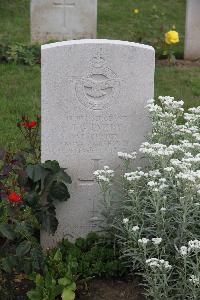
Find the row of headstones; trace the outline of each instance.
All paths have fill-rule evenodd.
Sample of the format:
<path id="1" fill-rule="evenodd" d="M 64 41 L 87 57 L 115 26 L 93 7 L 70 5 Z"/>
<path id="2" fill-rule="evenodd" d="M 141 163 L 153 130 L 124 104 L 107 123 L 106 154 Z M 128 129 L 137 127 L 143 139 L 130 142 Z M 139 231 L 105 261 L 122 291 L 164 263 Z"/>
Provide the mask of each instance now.
<path id="1" fill-rule="evenodd" d="M 43 43 L 52 40 L 66 40 L 86 38 L 95 38 L 97 29 L 97 0 L 31 0 L 31 36 L 32 42 L 38 42 Z M 185 50 L 185 59 L 196 59 L 200 58 L 200 0 L 187 0 L 186 27 Z"/>

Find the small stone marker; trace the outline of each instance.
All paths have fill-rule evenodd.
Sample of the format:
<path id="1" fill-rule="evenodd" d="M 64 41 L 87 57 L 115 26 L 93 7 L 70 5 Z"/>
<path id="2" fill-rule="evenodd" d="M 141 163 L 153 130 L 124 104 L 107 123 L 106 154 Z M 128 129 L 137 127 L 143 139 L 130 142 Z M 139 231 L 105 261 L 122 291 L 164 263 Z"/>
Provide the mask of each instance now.
<path id="1" fill-rule="evenodd" d="M 72 39 L 89 38 L 96 38 L 97 16 L 97 0 L 31 0 L 31 38 L 32 42 L 38 42 L 42 43 L 47 42 L 51 40 L 59 40 L 59 41 Z"/>
<path id="2" fill-rule="evenodd" d="M 200 0 L 187 0 L 186 18 L 185 47 L 185 59 L 192 59 L 190 60 L 200 59 Z"/>
<path id="3" fill-rule="evenodd" d="M 56 206 L 59 225 L 55 236 L 49 236 L 43 232 L 41 236 L 41 240 L 43 248 L 55 246 L 56 242 L 64 237 L 75 239 L 99 228 L 101 195 L 98 185 L 94 180 L 93 173 L 96 169 L 101 169 L 106 165 L 115 170 L 119 166 L 118 151 L 131 152 L 139 149 L 140 144 L 145 140 L 145 136 L 151 127 L 145 108 L 148 99 L 153 97 L 154 89 L 154 74 L 155 56 L 153 47 L 128 42 L 103 40 L 82 40 L 50 44 L 42 46 L 42 161 L 49 160 L 58 160 L 62 167 L 66 168 L 71 177 L 73 182 L 70 188 L 71 198 L 65 203 L 60 203 Z"/>

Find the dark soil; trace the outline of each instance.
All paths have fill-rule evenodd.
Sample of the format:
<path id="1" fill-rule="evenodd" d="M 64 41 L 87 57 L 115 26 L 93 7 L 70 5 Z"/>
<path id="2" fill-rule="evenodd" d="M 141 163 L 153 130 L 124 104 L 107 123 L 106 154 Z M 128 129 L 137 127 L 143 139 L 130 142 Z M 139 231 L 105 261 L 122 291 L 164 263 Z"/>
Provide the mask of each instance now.
<path id="1" fill-rule="evenodd" d="M 77 300 L 131 300 L 145 300 L 141 293 L 141 287 L 140 287 L 138 279 L 121 280 L 113 279 L 95 279 L 90 282 L 88 292 L 84 291 L 77 296 Z"/>
<path id="2" fill-rule="evenodd" d="M 200 67 L 200 60 L 188 61 L 190 60 L 176 60 L 175 64 L 172 64 L 166 59 L 162 60 L 158 60 L 156 61 L 156 65 L 165 67 L 166 65 L 166 67 L 170 66 L 174 67 L 172 66 L 183 67 Z"/>
<path id="3" fill-rule="evenodd" d="M 90 281 L 87 285 L 83 284 L 78 284 L 78 288 L 76 300 L 135 300 L 146 300 L 142 295 L 142 290 L 138 278 L 131 278 L 129 279 L 94 279 Z M 13 299 L 18 300 L 28 300 L 26 295 L 27 291 L 33 288 L 33 283 L 27 279 L 21 278 L 20 279 L 19 275 L 12 279 L 12 287 L 14 287 Z M 0 296 L 0 300 L 3 300 Z"/>

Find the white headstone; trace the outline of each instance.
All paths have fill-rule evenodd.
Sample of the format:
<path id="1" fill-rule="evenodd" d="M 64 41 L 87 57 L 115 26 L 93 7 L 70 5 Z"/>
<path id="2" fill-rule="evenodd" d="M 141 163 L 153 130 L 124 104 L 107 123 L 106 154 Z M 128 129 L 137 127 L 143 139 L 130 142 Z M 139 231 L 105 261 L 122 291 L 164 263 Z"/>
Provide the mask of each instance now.
<path id="1" fill-rule="evenodd" d="M 130 152 L 139 149 L 140 144 L 145 140 L 145 136 L 150 129 L 150 124 L 145 107 L 148 99 L 153 97 L 154 91 L 154 49 L 149 46 L 129 42 L 102 40 L 82 40 L 50 44 L 42 46 L 42 161 L 49 160 L 58 160 L 62 167 L 66 167 L 73 181 L 70 189 L 71 197 L 68 202 L 57 205 L 57 214 L 59 222 L 58 230 L 53 238 L 42 232 L 42 247 L 51 247 L 64 236 L 74 238 L 85 235 L 89 232 L 98 228 L 99 212 L 99 202 L 101 197 L 98 185 L 94 180 L 93 173 L 96 169 L 100 169 L 107 165 L 114 169 L 119 166 L 118 151 Z"/>
<path id="2" fill-rule="evenodd" d="M 51 40 L 59 40 L 59 41 L 72 39 L 89 38 L 96 38 L 97 16 L 97 0 L 31 0 L 31 38 L 32 42 L 38 42 L 42 43 L 47 42 Z"/>
<path id="3" fill-rule="evenodd" d="M 200 0 L 187 0 L 186 19 L 185 41 L 185 59 L 200 59 Z"/>

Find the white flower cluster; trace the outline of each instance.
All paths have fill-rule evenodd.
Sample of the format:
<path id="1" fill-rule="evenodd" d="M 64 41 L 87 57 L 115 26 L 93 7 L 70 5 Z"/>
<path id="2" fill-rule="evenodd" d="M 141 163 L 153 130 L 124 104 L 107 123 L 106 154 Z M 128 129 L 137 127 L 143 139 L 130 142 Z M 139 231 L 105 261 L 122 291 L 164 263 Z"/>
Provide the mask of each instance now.
<path id="1" fill-rule="evenodd" d="M 180 255 L 184 257 L 188 255 L 193 252 L 200 252 L 200 241 L 196 239 L 194 240 L 192 240 L 188 242 L 188 247 L 186 246 L 182 246 L 179 251 L 179 253 L 182 254 Z"/>
<path id="2" fill-rule="evenodd" d="M 191 275 L 189 279 L 189 281 L 195 285 L 199 286 L 200 282 L 200 277 L 199 276 Z"/>
<path id="3" fill-rule="evenodd" d="M 120 159 L 129 160 L 134 160 L 136 158 L 137 152 L 133 152 L 129 154 L 127 153 L 122 152 L 118 152 L 118 156 Z"/>
<path id="4" fill-rule="evenodd" d="M 152 144 L 151 144 L 148 142 L 144 142 L 141 146 L 139 150 L 141 153 L 146 154 L 153 157 L 164 156 L 172 156 L 174 153 L 177 147 L 176 145 L 170 145 L 168 148 L 166 145 L 158 143 Z"/>
<path id="5" fill-rule="evenodd" d="M 123 220 L 123 224 L 127 224 L 129 221 L 129 219 L 128 218 L 124 218 Z"/>
<path id="6" fill-rule="evenodd" d="M 148 177 L 148 173 L 146 173 L 142 171 L 134 171 L 136 172 L 125 173 L 124 176 L 125 179 L 130 182 L 138 180 L 142 178 L 143 177 Z"/>
<path id="7" fill-rule="evenodd" d="M 151 242 L 155 245 L 159 245 L 162 241 L 162 238 L 155 237 L 157 238 L 152 238 L 151 240 L 147 238 L 143 238 L 138 240 L 138 243 L 144 245 L 148 244 L 146 243 L 153 241 Z"/>
<path id="8" fill-rule="evenodd" d="M 104 166 L 104 169 L 102 170 L 96 170 L 93 174 L 98 182 L 105 182 L 109 183 L 113 177 L 114 175 L 114 171 L 109 168 L 108 166 Z"/>
<path id="9" fill-rule="evenodd" d="M 152 241 L 154 245 L 158 245 L 162 242 L 162 238 L 157 238 L 159 237 L 155 238 L 152 238 Z"/>
<path id="10" fill-rule="evenodd" d="M 143 239 L 139 239 L 138 242 L 139 243 L 143 245 L 143 246 L 147 244 L 150 240 L 147 238 L 141 238 Z"/>
<path id="11" fill-rule="evenodd" d="M 189 170 L 184 171 L 186 172 L 181 172 L 176 175 L 176 178 L 179 179 L 180 179 L 188 181 L 195 183 L 199 181 L 200 181 L 200 170 L 195 171 Z"/>
<path id="12" fill-rule="evenodd" d="M 152 258 L 148 259 L 147 258 L 146 263 L 147 265 L 152 268 L 157 268 L 161 270 L 165 269 L 166 270 L 171 270 L 172 268 L 172 267 L 169 263 L 169 262 L 162 259 Z"/>
<path id="13" fill-rule="evenodd" d="M 168 187 L 168 185 L 166 183 L 167 179 L 166 181 L 166 178 L 161 178 L 157 181 L 153 180 L 148 182 L 147 185 L 151 188 L 153 188 L 151 189 L 155 192 L 163 191 L 162 190 Z"/>
<path id="14" fill-rule="evenodd" d="M 183 257 L 188 255 L 188 248 L 185 246 L 183 246 L 181 247 L 179 253 L 180 251 L 181 256 L 183 256 Z"/>
<path id="15" fill-rule="evenodd" d="M 175 119 L 177 114 L 181 115 L 184 111 L 183 107 L 184 103 L 182 100 L 178 101 L 174 101 L 174 97 L 166 96 L 159 96 L 158 98 L 161 103 L 162 107 L 156 104 L 154 99 L 150 99 L 148 102 L 147 107 L 149 111 L 151 114 L 155 114 L 156 112 L 156 116 L 161 118 L 170 119 L 170 118 Z"/>
<path id="16" fill-rule="evenodd" d="M 131 231 L 136 232 L 140 229 L 139 226 L 135 225 L 137 226 L 133 226 L 132 228 L 130 228 Z M 123 224 L 125 225 L 129 223 L 129 219 L 128 218 L 124 218 L 122 221 Z"/>
<path id="17" fill-rule="evenodd" d="M 200 250 L 200 241 L 196 239 L 194 240 L 192 240 L 188 242 L 188 251 L 191 252 L 199 252 Z"/>
<path id="18" fill-rule="evenodd" d="M 168 96 L 159 96 L 158 99 L 162 102 L 160 103 L 164 104 L 165 108 L 174 109 L 181 109 L 181 111 L 184 111 L 184 109 L 182 108 L 184 104 L 184 103 L 181 99 L 180 101 L 176 101 L 175 102 L 174 97 Z"/>

